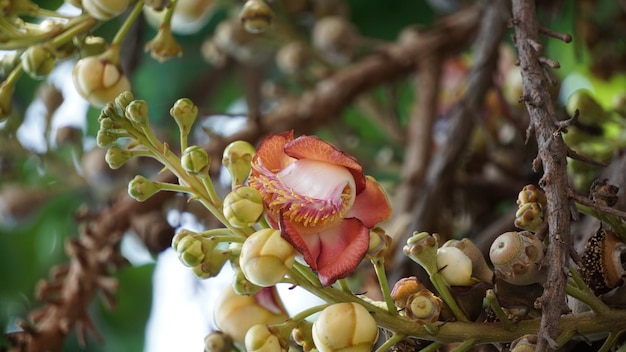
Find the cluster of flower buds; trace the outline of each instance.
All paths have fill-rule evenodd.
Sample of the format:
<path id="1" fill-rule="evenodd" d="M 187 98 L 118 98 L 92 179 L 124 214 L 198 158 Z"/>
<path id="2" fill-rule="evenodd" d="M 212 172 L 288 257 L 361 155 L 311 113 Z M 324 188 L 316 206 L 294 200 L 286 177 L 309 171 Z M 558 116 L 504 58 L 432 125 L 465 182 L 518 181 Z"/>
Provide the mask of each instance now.
<path id="1" fill-rule="evenodd" d="M 181 229 L 173 238 L 172 243 L 172 247 L 177 254 L 181 262 L 185 265 L 193 268 L 194 274 L 200 278 L 207 278 L 216 276 L 221 270 L 225 263 L 231 258 L 231 254 L 230 250 L 221 248 L 220 243 L 216 238 L 212 237 L 207 238 L 202 234 L 184 229 Z"/>
<path id="2" fill-rule="evenodd" d="M 518 209 L 516 213 L 516 218 L 513 224 L 518 228 L 533 232 L 538 232 L 544 221 L 544 210 L 546 206 L 546 197 L 542 190 L 538 189 L 533 185 L 526 185 L 519 194 L 517 199 Z"/>

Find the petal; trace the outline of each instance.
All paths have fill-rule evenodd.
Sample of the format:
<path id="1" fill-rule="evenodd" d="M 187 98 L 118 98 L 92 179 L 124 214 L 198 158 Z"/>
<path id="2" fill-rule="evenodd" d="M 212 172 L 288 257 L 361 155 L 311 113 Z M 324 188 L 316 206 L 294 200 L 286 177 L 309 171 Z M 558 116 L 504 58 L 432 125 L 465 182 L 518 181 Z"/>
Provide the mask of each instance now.
<path id="1" fill-rule="evenodd" d="M 300 136 L 294 140 L 288 141 L 284 147 L 284 152 L 289 156 L 296 159 L 304 159 L 322 161 L 333 164 L 340 165 L 347 168 L 353 176 L 356 183 L 356 190 L 358 195 L 365 187 L 365 179 L 361 165 L 357 162 L 355 158 L 339 150 L 331 144 L 315 136 Z"/>
<path id="2" fill-rule="evenodd" d="M 346 219 L 338 226 L 323 232 L 319 236 L 321 243 L 321 249 L 317 263 L 317 269 L 320 280 L 323 286 L 329 286 L 338 279 L 347 277 L 354 272 L 364 257 L 369 247 L 369 229 L 364 226 L 360 220 L 354 218 Z"/>
<path id="3" fill-rule="evenodd" d="M 300 233 L 292 223 L 280 214 L 280 224 L 281 236 L 293 246 L 298 252 L 302 254 L 305 261 L 313 270 L 317 270 L 317 260 L 320 253 L 321 245 L 318 234 L 313 234 L 301 235 Z"/>
<path id="4" fill-rule="evenodd" d="M 275 173 L 281 170 L 295 160 L 286 155 L 284 151 L 284 147 L 288 142 L 293 140 L 293 131 L 289 131 L 279 134 L 268 135 L 261 141 L 252 162 L 253 164 L 261 165 L 271 172 Z M 256 170 L 253 169 L 253 175 Z"/>
<path id="5" fill-rule="evenodd" d="M 352 207 L 346 216 L 347 217 L 355 217 L 362 221 L 366 227 L 371 228 L 380 222 L 390 218 L 392 210 L 385 192 L 375 179 L 370 176 L 366 177 L 367 183 L 364 191 L 358 194 Z"/>

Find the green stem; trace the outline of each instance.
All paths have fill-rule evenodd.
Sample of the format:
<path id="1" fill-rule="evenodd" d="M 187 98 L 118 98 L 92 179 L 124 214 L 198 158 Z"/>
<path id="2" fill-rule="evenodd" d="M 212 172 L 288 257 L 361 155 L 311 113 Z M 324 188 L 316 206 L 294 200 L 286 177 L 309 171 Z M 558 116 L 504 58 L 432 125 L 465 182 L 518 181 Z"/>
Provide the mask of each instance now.
<path id="1" fill-rule="evenodd" d="M 175 192 L 188 193 L 193 194 L 193 192 L 189 187 L 176 184 L 161 182 L 153 181 L 154 184 L 158 186 L 161 191 L 170 191 Z"/>
<path id="2" fill-rule="evenodd" d="M 601 347 L 598 351 L 599 352 L 606 352 L 610 351 L 613 346 L 617 343 L 619 337 L 620 337 L 621 333 L 611 332 Z M 624 346 L 622 346 L 621 350 Z"/>
<path id="3" fill-rule="evenodd" d="M 512 331 L 515 329 L 515 325 L 508 317 L 504 312 L 498 301 L 493 289 L 489 289 L 486 294 L 486 298 L 490 305 L 492 310 L 496 315 L 496 316 L 505 326 L 508 330 Z"/>
<path id="4" fill-rule="evenodd" d="M 458 304 L 455 299 L 452 295 L 449 290 L 446 282 L 438 272 L 433 272 L 435 273 L 430 273 L 430 279 L 441 298 L 448 306 L 455 316 L 457 320 L 464 322 L 468 322 L 469 320 Z"/>
<path id="5" fill-rule="evenodd" d="M 91 17 L 84 17 L 79 23 L 71 27 L 62 33 L 56 36 L 50 41 L 50 45 L 56 48 L 68 42 L 81 33 L 86 32 L 95 26 L 99 22 Z"/>
<path id="6" fill-rule="evenodd" d="M 371 260 L 381 289 L 382 294 L 384 298 L 388 311 L 393 314 L 398 314 L 397 309 L 392 299 L 388 281 L 386 275 L 384 264 L 384 257 L 376 257 Z"/>
<path id="7" fill-rule="evenodd" d="M 594 293 L 585 283 L 580 275 L 577 270 L 570 266 L 569 268 L 574 285 L 568 282 L 566 289 L 566 293 L 571 296 L 579 300 L 587 305 L 595 312 L 600 315 L 607 313 L 610 309 L 601 299 L 597 297 Z"/>
<path id="8" fill-rule="evenodd" d="M 178 3 L 178 0 L 172 0 L 169 7 L 164 11 L 166 11 L 163 18 L 161 25 L 165 25 L 170 26 L 171 24 L 171 20 L 173 16 L 174 11 Z"/>
<path id="9" fill-rule="evenodd" d="M 433 342 L 426 347 L 420 350 L 420 352 L 433 352 L 437 351 L 442 344 L 438 342 Z"/>
<path id="10" fill-rule="evenodd" d="M 578 210 L 583 213 L 591 216 L 609 225 L 622 239 L 622 240 L 626 240 L 626 223 L 619 217 L 615 215 L 604 212 L 598 211 L 595 209 L 585 205 L 579 203 L 575 203 Z"/>
<path id="11" fill-rule="evenodd" d="M 126 19 L 123 24 L 119 29 L 111 43 L 112 46 L 116 46 L 120 47 L 135 21 L 141 15 L 144 4 L 144 0 L 139 0 L 136 4 L 132 11 Z"/>
<path id="12" fill-rule="evenodd" d="M 321 282 L 320 282 L 318 277 L 307 267 L 300 263 L 296 262 L 295 262 L 293 266 L 292 270 L 295 270 L 298 274 L 302 275 L 305 280 L 311 284 L 317 286 L 317 287 L 321 287 Z"/>
<path id="13" fill-rule="evenodd" d="M 405 338 L 405 336 L 401 334 L 394 333 L 392 337 L 387 340 L 381 345 L 377 348 L 375 352 L 383 352 L 387 351 L 392 347 L 398 342 Z"/>
<path id="14" fill-rule="evenodd" d="M 349 286 L 346 280 L 344 279 L 338 279 L 337 282 L 342 290 L 349 293 L 352 293 L 352 291 Z"/>
<path id="15" fill-rule="evenodd" d="M 323 305 L 319 305 L 308 308 L 294 315 L 290 320 L 297 322 L 304 320 L 308 317 L 323 310 L 329 306 L 329 304 L 321 304 Z"/>
<path id="16" fill-rule="evenodd" d="M 476 339 L 469 339 L 464 342 L 453 349 L 452 348 L 451 352 L 463 352 L 468 350 L 473 346 L 476 344 Z"/>
<path id="17" fill-rule="evenodd" d="M 23 73 L 23 67 L 20 60 L 16 65 L 11 72 L 7 78 L 3 83 L 3 85 L 15 85 Z"/>

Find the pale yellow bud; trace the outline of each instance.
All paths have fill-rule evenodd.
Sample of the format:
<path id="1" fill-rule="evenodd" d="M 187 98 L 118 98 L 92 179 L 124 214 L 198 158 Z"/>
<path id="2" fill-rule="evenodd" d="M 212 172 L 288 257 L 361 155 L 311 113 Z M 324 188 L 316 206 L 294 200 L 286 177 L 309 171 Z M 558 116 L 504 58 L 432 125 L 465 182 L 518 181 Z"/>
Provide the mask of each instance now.
<path id="1" fill-rule="evenodd" d="M 73 79 L 75 87 L 80 94 L 93 105 L 98 107 L 102 107 L 109 102 L 113 102 L 119 94 L 130 90 L 130 82 L 122 71 L 120 66 L 107 59 L 108 54 L 103 56 L 94 56 L 81 59 L 75 65 L 73 71 Z"/>
<path id="2" fill-rule="evenodd" d="M 324 309 L 314 323 L 312 332 L 315 345 L 320 352 L 370 352 L 378 338 L 378 328 L 375 320 L 363 306 L 357 303 L 351 302 L 340 303 L 334 304 Z"/>
<path id="3" fill-rule="evenodd" d="M 82 8 L 90 14 L 93 17 L 99 20 L 107 20 L 117 16 L 121 14 L 128 8 L 130 4 L 130 0 L 82 0 Z"/>
<path id="4" fill-rule="evenodd" d="M 251 161 L 256 152 L 255 148 L 249 142 L 239 140 L 231 143 L 224 149 L 222 163 L 228 170 L 231 176 L 233 186 L 241 185 L 248 176 L 251 169 Z"/>
<path id="5" fill-rule="evenodd" d="M 225 197 L 223 205 L 223 211 L 224 215 L 229 221 L 232 226 L 238 228 L 243 228 L 252 226 L 259 220 L 263 213 L 264 207 L 261 196 L 257 190 L 248 186 L 244 186 L 235 189 Z"/>
<path id="6" fill-rule="evenodd" d="M 448 285 L 453 286 L 472 286 L 478 281 L 472 277 L 472 260 L 458 248 L 454 247 L 442 247 L 437 250 L 437 266 L 440 273 Z"/>
<path id="7" fill-rule="evenodd" d="M 272 328 L 264 324 L 260 324 L 254 326 L 249 329 L 245 336 L 245 346 L 247 352 L 286 352 L 288 349 L 288 343 L 275 334 Z"/>
<path id="8" fill-rule="evenodd" d="M 246 239 L 242 247 L 239 261 L 241 269 L 248 280 L 256 285 L 264 287 L 272 286 L 281 280 L 294 263 L 296 251 L 287 241 L 282 238 L 280 230 L 270 229 L 264 229 L 256 232 Z"/>

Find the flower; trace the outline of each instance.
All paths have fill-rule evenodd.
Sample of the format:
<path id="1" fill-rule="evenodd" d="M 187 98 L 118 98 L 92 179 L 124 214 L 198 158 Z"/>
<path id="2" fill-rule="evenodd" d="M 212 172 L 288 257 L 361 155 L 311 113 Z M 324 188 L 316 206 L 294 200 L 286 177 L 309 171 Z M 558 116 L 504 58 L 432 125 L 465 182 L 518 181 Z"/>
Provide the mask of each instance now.
<path id="1" fill-rule="evenodd" d="M 250 186 L 257 189 L 261 195 L 266 208 L 269 222 L 276 228 L 280 228 L 282 237 L 292 244 L 312 269 L 318 272 L 321 283 L 327 286 L 353 272 L 364 257 L 369 247 L 370 229 L 380 222 L 389 218 L 391 214 L 389 202 L 380 185 L 372 178 L 364 175 L 362 168 L 353 157 L 315 136 L 301 136 L 295 139 L 291 130 L 283 133 L 266 137 L 260 144 L 257 152 L 252 161 L 252 171 L 248 181 Z"/>

